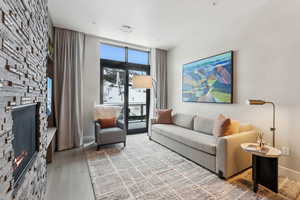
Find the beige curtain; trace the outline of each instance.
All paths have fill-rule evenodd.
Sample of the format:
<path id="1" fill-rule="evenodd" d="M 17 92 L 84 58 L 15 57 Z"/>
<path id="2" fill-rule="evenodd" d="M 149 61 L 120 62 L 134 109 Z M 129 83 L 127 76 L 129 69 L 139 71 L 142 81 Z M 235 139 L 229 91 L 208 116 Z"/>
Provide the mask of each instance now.
<path id="1" fill-rule="evenodd" d="M 168 105 L 167 104 L 167 52 L 166 50 L 156 49 L 155 52 L 155 78 L 154 78 L 157 82 L 157 108 L 162 109 L 166 109 Z"/>
<path id="2" fill-rule="evenodd" d="M 55 42 L 54 49 L 55 47 L 54 66 L 54 89 L 56 120 L 58 128 L 57 143 L 59 151 L 78 147 L 82 145 L 83 137 L 83 105 L 82 107 L 83 99 L 83 62 L 84 64 L 83 58 L 85 42 L 85 34 L 63 29 L 55 28 Z"/>

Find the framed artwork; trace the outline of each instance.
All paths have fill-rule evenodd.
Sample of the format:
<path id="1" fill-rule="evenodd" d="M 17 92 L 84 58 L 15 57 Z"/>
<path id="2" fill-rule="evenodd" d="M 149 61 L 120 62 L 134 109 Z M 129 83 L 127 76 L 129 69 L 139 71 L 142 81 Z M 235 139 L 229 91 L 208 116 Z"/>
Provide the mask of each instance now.
<path id="1" fill-rule="evenodd" d="M 184 102 L 191 102 L 214 103 L 222 103 L 233 104 L 233 51 L 229 51 L 224 53 L 202 59 L 189 63 L 183 65 L 182 80 L 182 97 Z"/>

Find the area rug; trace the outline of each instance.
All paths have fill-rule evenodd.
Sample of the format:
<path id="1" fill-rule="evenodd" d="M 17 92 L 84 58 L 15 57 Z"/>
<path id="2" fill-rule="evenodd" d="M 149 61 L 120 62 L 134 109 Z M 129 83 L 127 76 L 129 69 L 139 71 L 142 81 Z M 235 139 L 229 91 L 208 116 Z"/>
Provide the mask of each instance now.
<path id="1" fill-rule="evenodd" d="M 300 184 L 297 190 L 294 188 L 295 184 L 285 178 L 280 178 L 280 193 L 276 194 L 260 186 L 258 193 L 252 192 L 251 169 L 227 181 L 220 179 L 213 173 L 190 161 L 159 144 L 149 140 L 145 134 L 137 135 L 128 136 L 126 149 L 121 145 L 115 145 L 103 147 L 100 151 L 96 151 L 96 147 L 90 147 L 85 150 L 91 178 L 96 199 L 97 200 L 197 200 L 224 199 L 225 200 L 243 199 L 248 200 L 252 199 L 265 200 L 295 199 L 299 196 L 300 190 Z"/>

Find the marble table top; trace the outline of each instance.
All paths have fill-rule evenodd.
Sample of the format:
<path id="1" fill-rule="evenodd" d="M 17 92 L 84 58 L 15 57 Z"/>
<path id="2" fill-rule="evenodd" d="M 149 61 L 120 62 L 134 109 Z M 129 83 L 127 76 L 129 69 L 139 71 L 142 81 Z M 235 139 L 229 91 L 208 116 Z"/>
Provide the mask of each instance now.
<path id="1" fill-rule="evenodd" d="M 259 149 L 258 144 L 256 143 L 243 143 L 242 145 L 241 143 L 241 148 L 245 151 L 258 156 L 265 157 L 275 158 L 281 156 L 282 152 L 278 149 L 268 145 L 264 145 L 263 149 Z"/>

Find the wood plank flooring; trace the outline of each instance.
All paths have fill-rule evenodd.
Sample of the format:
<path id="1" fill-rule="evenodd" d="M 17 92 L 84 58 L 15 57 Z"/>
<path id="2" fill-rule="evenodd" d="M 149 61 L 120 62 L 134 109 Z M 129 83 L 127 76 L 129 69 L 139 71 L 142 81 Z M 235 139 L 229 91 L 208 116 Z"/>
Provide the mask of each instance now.
<path id="1" fill-rule="evenodd" d="M 83 149 L 75 149 L 67 151 L 55 153 L 54 159 L 52 163 L 48 165 L 47 192 L 47 200 L 95 200 L 93 190 L 86 160 Z"/>

